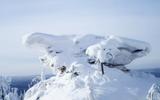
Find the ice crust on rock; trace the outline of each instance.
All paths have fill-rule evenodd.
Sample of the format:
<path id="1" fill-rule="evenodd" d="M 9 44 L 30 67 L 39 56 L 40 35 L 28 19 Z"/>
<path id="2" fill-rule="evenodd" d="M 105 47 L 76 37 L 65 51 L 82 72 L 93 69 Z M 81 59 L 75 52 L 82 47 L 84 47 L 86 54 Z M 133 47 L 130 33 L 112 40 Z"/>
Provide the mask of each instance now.
<path id="1" fill-rule="evenodd" d="M 41 63 L 51 68 L 57 74 L 49 79 L 41 81 L 32 87 L 26 92 L 24 100 L 85 100 L 116 100 L 120 97 L 124 100 L 145 100 L 147 94 L 146 92 L 148 87 L 150 87 L 152 83 L 158 80 L 152 76 L 147 74 L 141 76 L 145 77 L 138 77 L 138 74 L 134 76 L 132 70 L 128 73 L 121 72 L 125 70 L 125 65 L 127 65 L 137 58 L 142 57 L 146 55 L 150 52 L 150 46 L 148 43 L 141 41 L 129 39 L 121 37 L 113 36 L 103 36 L 105 37 L 94 35 L 89 35 L 79 36 L 73 35 L 69 36 L 58 36 L 41 33 L 35 33 L 25 36 L 23 43 L 27 46 L 43 52 L 44 56 L 41 56 L 40 59 Z M 104 70 L 106 74 L 102 75 L 101 70 L 101 63 L 105 64 Z M 122 70 L 122 71 L 114 69 L 108 69 L 112 67 Z"/>

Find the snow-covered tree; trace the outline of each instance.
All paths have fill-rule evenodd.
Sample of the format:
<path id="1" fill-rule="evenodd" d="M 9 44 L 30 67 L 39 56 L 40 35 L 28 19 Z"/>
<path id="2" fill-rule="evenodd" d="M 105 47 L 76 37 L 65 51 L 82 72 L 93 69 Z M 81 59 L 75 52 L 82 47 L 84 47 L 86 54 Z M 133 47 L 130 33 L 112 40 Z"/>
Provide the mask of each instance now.
<path id="1" fill-rule="evenodd" d="M 151 87 L 149 91 L 148 90 L 147 100 L 160 100 L 160 83 L 158 82 L 159 83 L 154 83 Z"/>
<path id="2" fill-rule="evenodd" d="M 10 87 L 11 83 L 11 78 L 7 77 L 0 76 L 0 100 L 22 100 L 23 99 L 21 94 L 21 96 L 18 95 L 18 91 L 17 88 L 12 88 Z"/>

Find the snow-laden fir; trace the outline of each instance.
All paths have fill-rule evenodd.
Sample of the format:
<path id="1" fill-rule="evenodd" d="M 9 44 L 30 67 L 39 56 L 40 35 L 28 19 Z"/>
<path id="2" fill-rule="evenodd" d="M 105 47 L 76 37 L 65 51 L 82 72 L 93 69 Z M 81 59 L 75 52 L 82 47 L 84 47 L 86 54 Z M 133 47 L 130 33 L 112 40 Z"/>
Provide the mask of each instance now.
<path id="1" fill-rule="evenodd" d="M 155 85 L 154 83 L 148 92 L 147 99 L 150 100 L 160 100 L 160 83 L 155 83 Z"/>
<path id="2" fill-rule="evenodd" d="M 113 36 L 108 36 L 86 35 L 81 36 L 73 35 L 69 35 L 57 36 L 48 34 L 40 33 L 35 33 L 24 36 L 23 40 L 23 44 L 28 47 L 35 49 L 40 52 L 44 55 L 39 57 L 42 64 L 51 68 L 54 74 L 56 73 L 56 75 L 46 80 L 41 81 L 32 87 L 27 91 L 25 95 L 24 100 L 117 100 L 120 98 L 123 100 L 145 100 L 147 95 L 148 90 L 153 83 L 157 82 L 158 79 L 153 76 L 144 73 L 140 73 L 133 71 L 126 67 L 130 63 L 137 58 L 145 56 L 150 52 L 150 46 L 148 43 L 141 41 L 129 39 L 121 37 Z"/>
<path id="3" fill-rule="evenodd" d="M 22 100 L 23 98 L 23 94 L 18 94 L 17 90 L 18 92 L 18 89 L 16 88 L 11 88 L 10 84 L 11 86 L 11 78 L 2 76 L 0 76 L 0 100 Z"/>

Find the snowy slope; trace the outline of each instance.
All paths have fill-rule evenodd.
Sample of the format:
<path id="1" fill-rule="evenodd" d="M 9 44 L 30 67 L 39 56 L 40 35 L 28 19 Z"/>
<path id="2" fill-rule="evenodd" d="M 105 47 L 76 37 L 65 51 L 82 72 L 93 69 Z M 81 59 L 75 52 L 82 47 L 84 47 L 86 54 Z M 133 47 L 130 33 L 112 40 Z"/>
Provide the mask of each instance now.
<path id="1" fill-rule="evenodd" d="M 131 71 L 124 66 L 127 65 L 137 58 L 142 57 L 146 55 L 150 52 L 150 46 L 148 43 L 136 40 L 113 36 L 108 36 L 104 37 L 93 35 L 78 36 L 74 35 L 70 36 L 57 36 L 41 33 L 34 33 L 24 37 L 23 43 L 27 46 L 35 49 L 43 53 L 45 55 L 40 57 L 41 63 L 51 68 L 57 74 L 51 78 L 40 82 L 35 85 L 28 90 L 25 95 L 25 100 L 86 100 L 117 100 L 118 98 L 122 98 L 122 100 L 145 100 L 148 90 L 153 83 L 157 81 L 157 79 L 150 75 L 143 73 L 139 73 Z M 115 69 L 109 69 L 111 68 L 117 68 Z"/>
<path id="2" fill-rule="evenodd" d="M 158 80 L 152 76 L 143 74 L 141 77 L 132 77 L 120 71 L 113 69 L 108 69 L 108 73 L 104 76 L 98 75 L 92 75 L 92 77 L 77 77 L 71 78 L 71 75 L 64 75 L 66 76 L 55 78 L 57 77 L 51 77 L 53 78 L 44 81 L 37 84 L 33 87 L 28 90 L 25 96 L 25 100 L 37 100 L 37 98 L 41 98 L 40 100 L 89 100 L 117 100 L 120 98 L 123 100 L 146 100 L 147 92 L 152 84 Z"/>

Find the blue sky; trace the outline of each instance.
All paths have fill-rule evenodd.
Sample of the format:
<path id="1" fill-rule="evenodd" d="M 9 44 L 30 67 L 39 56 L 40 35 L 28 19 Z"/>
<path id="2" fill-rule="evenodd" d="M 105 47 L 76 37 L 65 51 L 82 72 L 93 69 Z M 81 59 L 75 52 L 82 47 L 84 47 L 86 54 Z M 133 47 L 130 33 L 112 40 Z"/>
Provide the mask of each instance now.
<path id="1" fill-rule="evenodd" d="M 36 53 L 24 47 L 21 43 L 21 39 L 24 34 L 35 32 L 41 32 L 53 34 L 86 34 L 91 33 L 103 35 L 109 35 L 111 34 L 131 38 L 145 41 L 149 42 L 152 46 L 152 52 L 147 56 L 132 63 L 131 67 L 134 66 L 141 66 L 138 68 L 151 67 L 159 67 L 160 55 L 159 39 L 160 39 L 160 0 L 0 0 L 0 45 L 1 50 L 0 55 L 0 74 L 11 75 L 22 75 L 36 74 L 40 72 L 42 66 L 39 62 Z"/>

